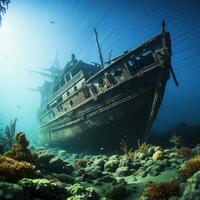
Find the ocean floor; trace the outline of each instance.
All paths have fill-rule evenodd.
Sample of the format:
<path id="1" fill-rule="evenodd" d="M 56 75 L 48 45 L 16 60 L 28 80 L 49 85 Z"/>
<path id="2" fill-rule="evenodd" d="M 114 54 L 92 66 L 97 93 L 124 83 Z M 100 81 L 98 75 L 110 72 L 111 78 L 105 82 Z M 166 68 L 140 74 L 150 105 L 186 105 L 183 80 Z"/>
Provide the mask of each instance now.
<path id="1" fill-rule="evenodd" d="M 120 154 L 106 155 L 97 155 L 75 154 L 68 153 L 67 151 L 56 148 L 49 148 L 43 145 L 29 148 L 29 144 L 24 134 L 17 136 L 16 141 L 8 152 L 3 152 L 0 156 L 0 200 L 84 200 L 135 200 L 143 200 L 147 199 L 151 200 L 168 199 L 174 200 L 178 199 L 185 200 L 195 200 L 200 199 L 200 146 L 198 145 L 192 149 L 182 146 L 165 149 L 161 147 L 143 143 L 134 151 L 125 146 Z"/>

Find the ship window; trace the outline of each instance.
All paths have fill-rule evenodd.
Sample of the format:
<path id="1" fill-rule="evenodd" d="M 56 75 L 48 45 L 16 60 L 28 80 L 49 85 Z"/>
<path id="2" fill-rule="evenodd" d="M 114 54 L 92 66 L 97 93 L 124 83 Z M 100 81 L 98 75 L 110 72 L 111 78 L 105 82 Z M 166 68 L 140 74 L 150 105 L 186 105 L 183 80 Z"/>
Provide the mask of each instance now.
<path id="1" fill-rule="evenodd" d="M 57 85 L 55 85 L 54 89 L 53 87 L 53 92 L 54 92 L 58 91 L 59 87 L 58 83 Z"/>
<path id="2" fill-rule="evenodd" d="M 72 72 L 71 70 L 72 77 L 76 75 L 80 70 L 79 68 L 75 67 L 76 68 L 73 68 Z"/>
<path id="3" fill-rule="evenodd" d="M 68 90 L 67 92 L 67 96 L 70 96 L 70 92 Z"/>
<path id="4" fill-rule="evenodd" d="M 73 107 L 73 101 L 71 99 L 69 103 L 71 107 L 72 105 Z"/>
<path id="5" fill-rule="evenodd" d="M 74 91 L 77 91 L 77 86 L 74 86 Z"/>
<path id="6" fill-rule="evenodd" d="M 61 88 L 65 83 L 64 77 L 63 79 L 61 79 L 60 84 Z"/>
<path id="7" fill-rule="evenodd" d="M 114 75 L 115 76 L 121 76 L 122 72 L 122 69 L 119 68 L 115 70 Z"/>
<path id="8" fill-rule="evenodd" d="M 66 84 L 70 79 L 70 74 L 67 74 L 65 77 Z"/>
<path id="9" fill-rule="evenodd" d="M 53 110 L 52 113 L 53 119 L 55 116 L 55 114 Z"/>
<path id="10" fill-rule="evenodd" d="M 59 103 L 63 100 L 62 96 L 61 96 L 57 99 L 57 103 Z"/>

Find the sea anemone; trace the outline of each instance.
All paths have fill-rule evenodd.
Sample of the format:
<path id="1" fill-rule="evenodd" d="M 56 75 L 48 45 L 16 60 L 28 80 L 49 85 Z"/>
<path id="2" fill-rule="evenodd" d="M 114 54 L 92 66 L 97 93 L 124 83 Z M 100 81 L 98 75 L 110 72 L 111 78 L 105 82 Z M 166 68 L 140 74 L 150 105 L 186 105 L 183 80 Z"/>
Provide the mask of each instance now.
<path id="1" fill-rule="evenodd" d="M 170 182 L 163 182 L 155 184 L 152 184 L 146 188 L 145 189 L 144 196 L 151 200 L 162 200 L 167 199 L 172 196 L 178 196 L 180 191 L 180 189 L 177 183 L 178 182 L 172 181 L 168 181 Z"/>

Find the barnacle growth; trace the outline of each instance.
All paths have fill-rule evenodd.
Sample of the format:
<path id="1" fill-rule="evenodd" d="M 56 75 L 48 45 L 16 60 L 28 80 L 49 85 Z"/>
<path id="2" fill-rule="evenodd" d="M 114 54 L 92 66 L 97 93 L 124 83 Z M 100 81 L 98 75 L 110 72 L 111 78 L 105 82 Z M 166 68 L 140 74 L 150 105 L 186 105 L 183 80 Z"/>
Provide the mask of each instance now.
<path id="1" fill-rule="evenodd" d="M 178 182 L 172 181 L 168 181 L 170 182 L 163 182 L 155 184 L 152 184 L 146 188 L 145 187 L 144 196 L 151 200 L 160 200 L 167 199 L 172 196 L 178 196 L 180 191 L 180 189 L 177 183 Z"/>

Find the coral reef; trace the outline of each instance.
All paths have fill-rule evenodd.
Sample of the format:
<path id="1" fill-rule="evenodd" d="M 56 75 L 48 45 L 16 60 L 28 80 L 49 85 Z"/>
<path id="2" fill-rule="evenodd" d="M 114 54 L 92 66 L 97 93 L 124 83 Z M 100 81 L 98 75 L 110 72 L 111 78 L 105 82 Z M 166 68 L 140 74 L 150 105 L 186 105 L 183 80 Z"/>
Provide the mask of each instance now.
<path id="1" fill-rule="evenodd" d="M 183 168 L 179 171 L 178 175 L 181 180 L 185 181 L 192 176 L 197 172 L 200 170 L 200 155 L 199 155 L 195 157 L 190 159 L 191 160 L 187 160 L 184 164 Z"/>
<path id="2" fill-rule="evenodd" d="M 176 150 L 177 155 L 185 159 L 187 159 L 191 158 L 194 154 L 191 148 L 187 147 L 181 147 L 177 149 Z"/>
<path id="3" fill-rule="evenodd" d="M 22 187 L 25 194 L 25 198 L 27 199 L 31 199 L 36 198 L 47 200 L 53 200 L 55 199 L 64 200 L 68 197 L 70 196 L 68 190 L 65 185 L 59 182 L 56 182 L 45 179 L 32 179 L 24 178 L 18 182 L 18 186 L 19 185 Z"/>
<path id="4" fill-rule="evenodd" d="M 36 167 L 33 165 L 27 162 L 20 162 L 15 160 L 11 158 L 9 158 L 5 156 L 0 156 L 0 176 L 5 180 L 11 182 L 15 182 L 21 179 L 21 178 L 28 177 L 35 177 L 36 173 Z"/>
<path id="5" fill-rule="evenodd" d="M 3 200 L 25 200 L 23 195 L 23 191 L 21 187 L 19 185 L 11 183 L 4 182 L 0 182 L 0 199 Z"/>
<path id="6" fill-rule="evenodd" d="M 162 200 L 167 199 L 172 196 L 179 196 L 180 192 L 180 189 L 178 185 L 175 181 L 170 181 L 168 182 L 163 182 L 155 184 L 152 184 L 145 189 L 144 196 L 151 200 Z"/>
<path id="7" fill-rule="evenodd" d="M 183 193 L 181 197 L 181 200 L 195 200 L 199 199 L 200 195 L 200 171 L 199 171 L 192 176 L 192 177 L 187 180 L 187 183 L 184 189 Z"/>

